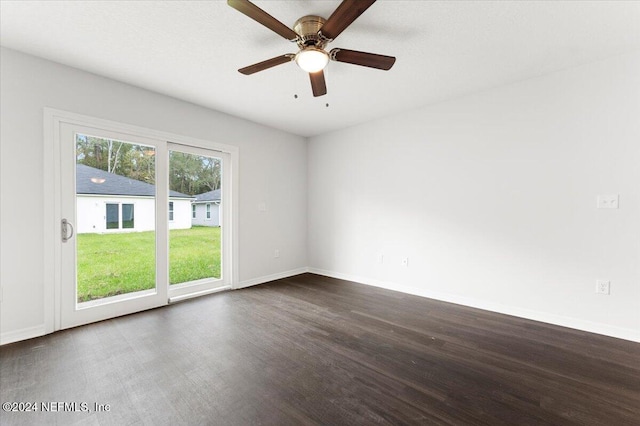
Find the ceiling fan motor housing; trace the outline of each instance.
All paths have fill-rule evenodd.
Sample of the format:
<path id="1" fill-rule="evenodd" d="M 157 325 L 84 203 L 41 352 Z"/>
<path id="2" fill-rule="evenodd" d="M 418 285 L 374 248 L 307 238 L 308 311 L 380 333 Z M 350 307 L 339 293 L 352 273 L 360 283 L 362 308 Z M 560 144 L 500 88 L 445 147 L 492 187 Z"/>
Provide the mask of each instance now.
<path id="1" fill-rule="evenodd" d="M 313 46 L 322 49 L 330 40 L 323 38 L 319 35 L 319 32 L 326 20 L 319 16 L 313 15 L 309 15 L 301 18 L 296 21 L 292 29 L 299 35 L 299 39 L 297 41 L 298 46 L 302 49 L 306 47 Z"/>

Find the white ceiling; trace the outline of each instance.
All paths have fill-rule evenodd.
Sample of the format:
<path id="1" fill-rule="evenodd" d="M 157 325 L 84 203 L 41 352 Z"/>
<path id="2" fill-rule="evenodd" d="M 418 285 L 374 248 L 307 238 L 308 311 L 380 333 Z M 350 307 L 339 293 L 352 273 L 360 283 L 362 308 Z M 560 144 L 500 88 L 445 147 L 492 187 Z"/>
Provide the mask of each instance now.
<path id="1" fill-rule="evenodd" d="M 304 136 L 312 136 L 443 100 L 612 56 L 640 49 L 640 1 L 589 1 L 418 1 L 380 0 L 372 6 L 329 46 L 397 56 L 397 62 L 390 71 L 381 71 L 332 61 L 325 72 L 328 89 L 327 96 L 313 98 L 308 76 L 292 62 L 249 76 L 240 75 L 236 69 L 286 53 L 296 53 L 296 46 L 218 0 L 200 1 L 1 1 L 0 5 L 0 44 L 8 47 Z M 302 15 L 317 14 L 327 18 L 341 1 L 335 0 L 259 1 L 254 3 L 289 26 Z"/>

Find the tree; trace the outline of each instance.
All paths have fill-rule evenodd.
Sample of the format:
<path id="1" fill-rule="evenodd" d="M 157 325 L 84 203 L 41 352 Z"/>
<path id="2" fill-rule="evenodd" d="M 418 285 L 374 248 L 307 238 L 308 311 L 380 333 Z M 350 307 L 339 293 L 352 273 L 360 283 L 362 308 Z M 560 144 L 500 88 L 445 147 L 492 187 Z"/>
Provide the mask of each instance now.
<path id="1" fill-rule="evenodd" d="M 155 185 L 155 150 L 151 147 L 115 140 L 101 138 L 78 134 L 76 140 L 76 160 L 78 164 L 83 164 L 109 172 Z M 171 190 L 190 195 L 194 195 L 221 188 L 221 163 L 219 159 L 206 156 L 201 156 L 174 151 L 169 151 L 169 185 Z"/>
<path id="2" fill-rule="evenodd" d="M 215 158 L 172 151 L 170 153 L 170 189 L 190 195 L 194 195 L 220 188 L 221 179 L 220 176 L 221 169 L 220 164 L 220 160 Z"/>
<path id="3" fill-rule="evenodd" d="M 155 150 L 151 147 L 144 146 L 115 140 L 106 139 L 83 135 L 78 134 L 76 140 L 76 160 L 78 164 L 83 164 L 112 173 L 153 184 L 155 183 Z"/>

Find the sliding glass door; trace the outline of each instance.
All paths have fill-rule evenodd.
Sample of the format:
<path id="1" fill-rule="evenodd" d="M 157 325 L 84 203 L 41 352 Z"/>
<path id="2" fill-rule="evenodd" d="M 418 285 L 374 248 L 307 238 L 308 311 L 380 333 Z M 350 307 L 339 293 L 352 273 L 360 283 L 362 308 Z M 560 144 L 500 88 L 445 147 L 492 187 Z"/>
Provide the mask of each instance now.
<path id="1" fill-rule="evenodd" d="M 164 305 L 169 301 L 230 287 L 231 264 L 228 192 L 230 179 L 226 170 L 229 154 L 191 146 L 174 144 L 162 140 L 85 126 L 63 123 L 60 127 L 60 233 L 61 277 L 58 312 L 60 328 L 66 328 Z"/>

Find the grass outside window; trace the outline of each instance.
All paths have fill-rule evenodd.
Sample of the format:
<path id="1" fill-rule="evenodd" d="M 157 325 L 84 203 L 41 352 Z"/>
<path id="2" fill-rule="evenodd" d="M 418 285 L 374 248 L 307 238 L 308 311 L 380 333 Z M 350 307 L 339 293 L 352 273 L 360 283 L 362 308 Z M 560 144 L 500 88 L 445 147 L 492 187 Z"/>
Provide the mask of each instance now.
<path id="1" fill-rule="evenodd" d="M 142 290 L 155 288 L 155 231 L 145 232 L 102 234 L 78 234 L 77 239 L 77 279 L 78 303 Z M 206 278 L 220 278 L 221 256 L 220 227 L 201 227 L 195 226 L 190 229 L 170 230 L 169 249 L 169 275 L 170 285 Z"/>

